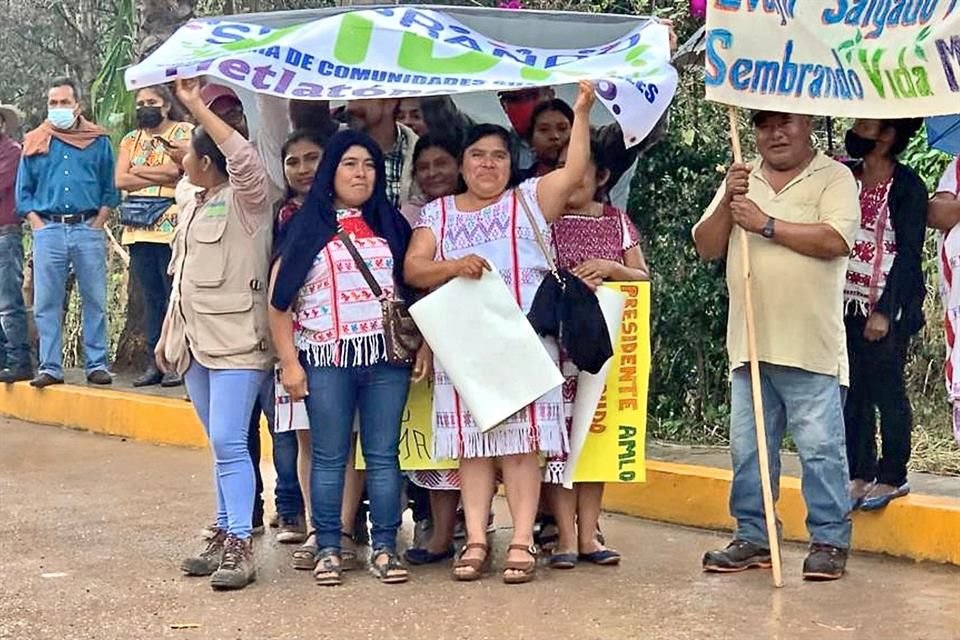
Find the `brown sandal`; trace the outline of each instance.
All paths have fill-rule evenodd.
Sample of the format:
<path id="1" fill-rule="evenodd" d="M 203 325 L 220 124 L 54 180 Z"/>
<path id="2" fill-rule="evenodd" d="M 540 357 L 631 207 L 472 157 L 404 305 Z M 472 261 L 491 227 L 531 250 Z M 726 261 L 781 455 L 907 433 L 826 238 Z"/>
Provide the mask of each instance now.
<path id="1" fill-rule="evenodd" d="M 503 582 L 506 584 L 523 584 L 528 583 L 534 580 L 536 576 L 537 551 L 536 547 L 520 544 L 511 544 L 508 548 L 508 553 L 512 550 L 521 550 L 527 552 L 530 556 L 529 560 L 521 561 L 515 561 L 507 560 L 504 565 L 503 574 Z M 522 572 L 518 575 L 508 574 L 508 571 L 515 571 Z"/>
<path id="2" fill-rule="evenodd" d="M 467 582 L 479 580 L 484 574 L 489 567 L 490 551 L 488 544 L 478 543 L 469 543 L 462 548 L 453 565 L 453 575 L 455 580 Z M 480 549 L 484 551 L 484 559 L 468 558 L 463 557 L 470 549 Z M 457 569 L 470 569 L 469 573 L 458 573 Z"/>

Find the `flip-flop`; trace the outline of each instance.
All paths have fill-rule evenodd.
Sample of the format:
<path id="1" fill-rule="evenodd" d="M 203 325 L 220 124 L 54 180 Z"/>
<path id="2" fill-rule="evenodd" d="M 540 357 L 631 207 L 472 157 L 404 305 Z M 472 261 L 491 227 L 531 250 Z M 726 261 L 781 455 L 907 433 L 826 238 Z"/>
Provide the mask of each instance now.
<path id="1" fill-rule="evenodd" d="M 559 553 L 555 554 L 552 554 L 549 559 L 549 565 L 552 569 L 567 570 L 576 568 L 578 561 L 578 555 L 575 553 Z"/>
<path id="2" fill-rule="evenodd" d="M 618 565 L 621 560 L 621 554 L 613 549 L 603 549 L 601 550 L 585 554 L 579 554 L 579 560 L 598 565 L 605 566 L 611 566 Z"/>
<path id="3" fill-rule="evenodd" d="M 417 566 L 433 564 L 451 559 L 455 556 L 455 550 L 453 544 L 446 550 L 439 553 L 434 553 L 425 548 L 411 548 L 406 550 L 404 554 L 404 558 L 409 564 Z"/>

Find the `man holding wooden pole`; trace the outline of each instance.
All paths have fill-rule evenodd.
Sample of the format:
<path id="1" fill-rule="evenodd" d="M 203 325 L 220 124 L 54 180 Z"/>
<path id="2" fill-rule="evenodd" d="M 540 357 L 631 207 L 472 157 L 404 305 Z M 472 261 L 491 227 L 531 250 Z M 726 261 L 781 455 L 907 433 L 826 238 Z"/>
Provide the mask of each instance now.
<path id="1" fill-rule="evenodd" d="M 704 570 L 724 573 L 771 566 L 770 542 L 765 525 L 748 349 L 749 341 L 755 338 L 761 393 L 774 501 L 778 492 L 780 466 L 779 451 L 785 434 L 789 431 L 800 455 L 811 548 L 802 570 L 806 580 L 836 580 L 844 574 L 851 534 L 841 388 L 848 384 L 842 297 L 848 255 L 859 224 L 858 188 L 850 170 L 815 150 L 811 145 L 812 117 L 760 110 L 752 116 L 760 159 L 751 166 L 735 164 L 692 233 L 698 253 L 705 260 L 727 259 L 726 272 L 730 303 L 727 341 L 731 372 L 731 450 L 733 469 L 730 510 L 737 523 L 734 539 L 726 549 L 707 552 L 703 560 Z M 751 287 L 755 336 L 748 336 L 744 287 Z M 743 270 L 741 235 L 745 233 L 749 249 L 750 277 Z"/>

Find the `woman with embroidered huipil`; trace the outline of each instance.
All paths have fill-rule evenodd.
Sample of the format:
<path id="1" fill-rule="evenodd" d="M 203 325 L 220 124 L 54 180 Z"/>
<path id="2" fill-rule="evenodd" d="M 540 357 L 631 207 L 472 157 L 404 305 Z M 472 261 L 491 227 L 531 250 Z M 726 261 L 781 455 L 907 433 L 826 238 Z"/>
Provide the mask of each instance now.
<path id="1" fill-rule="evenodd" d="M 352 251 L 356 251 L 385 300 L 409 300 L 411 293 L 403 284 L 403 259 L 411 235 L 410 226 L 386 196 L 384 158 L 377 144 L 365 134 L 344 130 L 329 141 L 310 192 L 297 214 L 288 222 L 287 236 L 272 274 L 270 324 L 280 361 L 282 385 L 294 400 L 305 398 L 310 425 L 312 448 L 311 488 L 312 520 L 316 533 L 317 561 L 313 577 L 319 585 L 340 585 L 343 567 L 341 520 L 344 480 L 355 413 L 359 412 L 359 436 L 365 459 L 372 528 L 371 572 L 383 583 L 404 583 L 409 575 L 396 554 L 396 539 L 401 520 L 401 478 L 398 455 L 400 426 L 411 377 L 411 367 L 391 364 L 387 348 L 381 300 Z M 289 319 L 292 309 L 297 329 Z"/>
<path id="2" fill-rule="evenodd" d="M 210 576 L 214 589 L 239 589 L 255 580 L 251 541 L 255 475 L 247 447 L 248 421 L 258 392 L 274 361 L 268 330 L 266 286 L 271 250 L 271 219 L 265 170 L 254 147 L 208 108 L 201 97 L 198 79 L 177 80 L 177 96 L 198 122 L 183 162 L 186 178 L 177 188 L 179 219 L 174 236 L 172 257 L 173 281 L 171 297 L 156 352 L 159 369 L 182 375 L 197 414 L 206 431 L 214 454 L 217 503 L 217 524 L 205 551 L 184 561 L 181 569 L 189 575 Z"/>
<path id="3" fill-rule="evenodd" d="M 860 187 L 861 224 L 851 251 L 844 290 L 845 320 L 850 371 L 850 386 L 844 409 L 852 507 L 867 510 L 883 509 L 891 500 L 908 494 L 907 467 L 911 449 L 912 412 L 904 381 L 904 370 L 909 339 L 924 325 L 922 306 L 925 293 L 922 258 L 927 209 L 927 191 L 917 174 L 896 160 L 922 125 L 921 119 L 899 120 L 857 119 L 845 138 L 848 155 L 862 161 L 852 166 Z M 878 460 L 876 441 L 876 409 L 880 413 L 881 453 Z"/>
<path id="4" fill-rule="evenodd" d="M 456 277 L 481 278 L 484 270 L 497 269 L 524 313 L 530 309 L 538 287 L 549 270 L 547 260 L 538 246 L 532 220 L 546 239 L 550 237 L 549 223 L 559 218 L 568 199 L 586 171 L 589 148 L 589 111 L 595 97 L 590 82 L 581 82 L 566 166 L 545 176 L 521 182 L 508 131 L 492 124 L 475 126 L 466 141 L 459 163 L 463 184 L 459 195 L 440 198 L 424 206 L 406 258 L 407 283 L 419 289 L 433 289 Z M 487 521 L 498 464 L 501 468 L 514 527 L 502 578 L 509 583 L 529 582 L 535 575 L 536 551 L 533 547 L 533 530 L 541 484 L 540 455 L 564 454 L 568 447 L 563 421 L 561 391 L 558 387 L 485 434 L 474 422 L 442 368 L 435 362 L 433 418 L 435 458 L 458 458 L 468 541 L 454 565 L 454 578 L 465 581 L 479 579 L 488 564 L 490 552 L 486 542 Z M 557 344 L 551 337 L 543 341 L 555 360 L 558 356 Z"/>

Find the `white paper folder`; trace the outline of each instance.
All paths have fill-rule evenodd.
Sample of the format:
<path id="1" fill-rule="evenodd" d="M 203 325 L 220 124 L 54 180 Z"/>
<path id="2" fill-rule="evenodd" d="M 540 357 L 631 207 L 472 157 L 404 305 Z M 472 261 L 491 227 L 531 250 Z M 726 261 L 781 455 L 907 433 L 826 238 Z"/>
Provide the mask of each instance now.
<path id="1" fill-rule="evenodd" d="M 480 280 L 457 278 L 449 282 L 411 306 L 410 312 L 423 335 L 482 431 L 488 431 L 545 394 L 563 383 L 562 375 L 541 340 L 525 317 L 511 293 L 497 272 L 485 272 Z"/>

